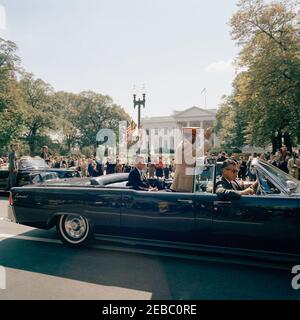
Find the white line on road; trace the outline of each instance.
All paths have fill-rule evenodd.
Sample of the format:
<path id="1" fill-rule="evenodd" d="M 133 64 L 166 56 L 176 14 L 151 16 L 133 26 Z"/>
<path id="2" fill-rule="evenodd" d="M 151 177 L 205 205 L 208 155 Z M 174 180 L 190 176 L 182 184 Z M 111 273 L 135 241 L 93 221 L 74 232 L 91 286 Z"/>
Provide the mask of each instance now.
<path id="1" fill-rule="evenodd" d="M 5 234 L 0 233 L 0 238 L 2 238 L 1 240 L 13 238 L 13 239 L 22 240 L 34 241 L 41 242 L 51 243 L 62 244 L 61 241 L 53 239 L 37 237 L 32 237 L 19 235 Z"/>

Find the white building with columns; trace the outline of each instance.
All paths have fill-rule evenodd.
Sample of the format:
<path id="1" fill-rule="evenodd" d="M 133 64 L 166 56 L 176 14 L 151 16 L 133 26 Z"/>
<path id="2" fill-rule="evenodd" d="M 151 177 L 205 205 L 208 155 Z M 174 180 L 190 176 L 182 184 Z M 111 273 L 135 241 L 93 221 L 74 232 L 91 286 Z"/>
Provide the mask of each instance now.
<path id="1" fill-rule="evenodd" d="M 168 116 L 154 117 L 145 117 L 141 119 L 141 124 L 144 132 L 146 132 L 149 137 L 149 144 L 151 147 L 151 156 L 159 154 L 165 155 L 174 153 L 178 142 L 176 139 L 174 132 L 181 131 L 182 127 L 197 127 L 205 129 L 213 126 L 216 119 L 216 115 L 217 109 L 205 109 L 194 106 L 182 111 L 174 111 L 172 115 Z M 212 142 L 214 146 L 218 145 L 217 135 L 213 134 Z"/>

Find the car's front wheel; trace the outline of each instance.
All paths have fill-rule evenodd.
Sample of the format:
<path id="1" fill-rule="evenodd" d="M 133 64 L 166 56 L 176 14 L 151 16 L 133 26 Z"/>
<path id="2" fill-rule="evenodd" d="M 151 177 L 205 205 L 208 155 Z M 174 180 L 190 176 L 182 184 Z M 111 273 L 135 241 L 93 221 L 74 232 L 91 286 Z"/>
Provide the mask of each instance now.
<path id="1" fill-rule="evenodd" d="M 88 221 L 85 217 L 78 215 L 68 214 L 66 215 L 61 215 L 57 221 L 56 227 L 58 234 L 63 242 L 64 243 L 70 246 L 77 247 L 81 246 L 86 245 L 91 241 L 93 234 L 90 225 Z"/>

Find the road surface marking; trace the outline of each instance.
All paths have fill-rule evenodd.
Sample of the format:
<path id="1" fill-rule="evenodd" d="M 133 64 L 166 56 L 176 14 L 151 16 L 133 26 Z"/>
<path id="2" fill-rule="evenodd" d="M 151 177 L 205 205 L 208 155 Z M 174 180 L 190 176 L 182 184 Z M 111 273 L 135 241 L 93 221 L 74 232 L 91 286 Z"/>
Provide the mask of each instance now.
<path id="1" fill-rule="evenodd" d="M 53 243 L 62 244 L 61 241 L 54 239 L 45 238 L 37 237 L 33 237 L 18 235 L 8 234 L 4 234 L 0 233 L 0 238 L 4 238 L 0 240 L 9 239 L 13 239 L 22 240 L 33 241 L 42 242 Z"/>

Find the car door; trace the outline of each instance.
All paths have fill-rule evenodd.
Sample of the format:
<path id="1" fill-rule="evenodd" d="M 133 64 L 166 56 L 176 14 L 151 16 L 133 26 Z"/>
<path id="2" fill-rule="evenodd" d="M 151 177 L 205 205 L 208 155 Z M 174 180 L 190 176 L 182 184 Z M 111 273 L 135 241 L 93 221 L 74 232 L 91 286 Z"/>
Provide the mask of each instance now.
<path id="1" fill-rule="evenodd" d="M 216 165 L 212 164 L 207 164 L 201 163 L 197 168 L 196 175 L 194 181 L 195 203 L 196 217 L 195 234 L 194 241 L 198 243 L 207 245 L 214 244 L 213 229 L 213 203 L 216 199 L 216 195 L 214 193 L 214 187 L 213 189 L 216 173 Z"/>
<path id="2" fill-rule="evenodd" d="M 299 248 L 298 245 L 298 216 L 297 199 L 287 197 L 275 196 L 263 196 L 243 196 L 240 200 L 224 201 L 217 200 L 213 202 L 213 231 L 216 245 L 262 250 L 268 250 L 280 252 L 297 252 Z"/>
<path id="3" fill-rule="evenodd" d="M 98 234 L 119 235 L 120 233 L 120 219 L 122 199 L 122 194 L 120 189 L 112 188 L 96 188 L 91 190 L 90 190 L 86 196 L 87 204 L 84 210 L 85 215 L 91 218 L 93 226 L 94 232 Z"/>
<path id="4" fill-rule="evenodd" d="M 84 187 L 52 187 L 50 188 L 32 188 L 37 191 L 32 194 L 31 205 L 36 209 L 32 211 L 34 216 L 35 211 L 37 216 L 40 215 L 40 211 L 59 214 L 63 213 L 68 214 L 76 214 L 85 216 L 90 222 L 95 233 L 100 234 L 118 235 L 120 230 L 121 193 L 121 191 L 117 189 Z"/>
<path id="5" fill-rule="evenodd" d="M 8 168 L 0 168 L 0 189 L 5 189 L 6 187 L 9 174 Z"/>
<path id="6" fill-rule="evenodd" d="M 161 191 L 157 192 L 138 191 L 129 189 L 123 192 L 121 216 L 121 231 L 123 236 L 162 240 L 168 240 L 180 242 L 192 242 L 195 223 L 195 214 L 194 193 L 177 193 Z"/>
<path id="7" fill-rule="evenodd" d="M 223 201 L 219 199 L 212 188 L 207 186 L 214 182 L 214 175 L 216 175 L 216 170 L 212 171 L 208 167 L 201 170 L 196 179 L 195 197 L 196 217 L 196 239 L 198 243 L 213 245 L 248 249 L 280 251 L 284 252 L 299 253 L 299 207 L 297 198 L 287 196 L 281 191 L 279 186 L 274 185 L 271 179 L 266 172 L 263 176 L 259 170 L 257 173 L 259 178 L 260 186 L 265 191 L 258 195 L 248 196 L 242 196 L 240 200 Z M 211 227 L 209 223 L 210 218 L 212 222 Z"/>

